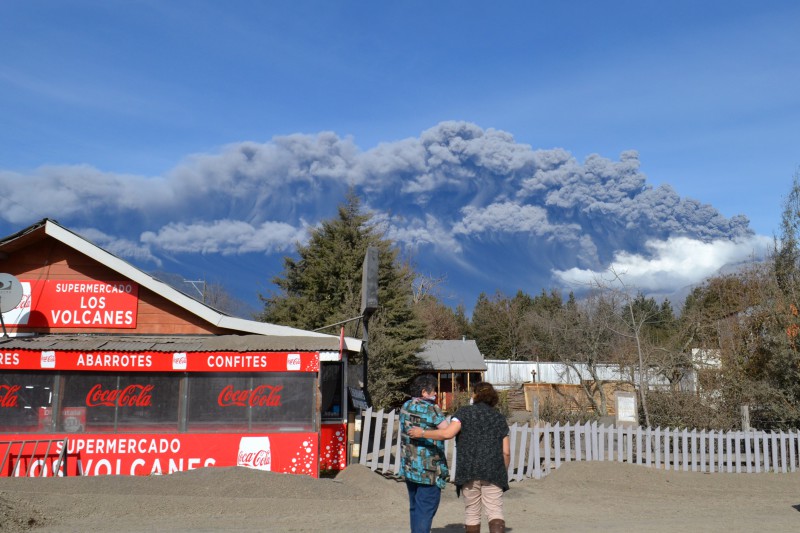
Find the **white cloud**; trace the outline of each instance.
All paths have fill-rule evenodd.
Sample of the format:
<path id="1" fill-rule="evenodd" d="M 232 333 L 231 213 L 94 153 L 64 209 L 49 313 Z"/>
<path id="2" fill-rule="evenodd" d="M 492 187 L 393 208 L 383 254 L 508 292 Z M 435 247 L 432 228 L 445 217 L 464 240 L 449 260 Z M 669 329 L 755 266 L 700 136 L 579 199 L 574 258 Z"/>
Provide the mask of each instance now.
<path id="1" fill-rule="evenodd" d="M 0 208 L 4 219 L 16 223 L 23 223 L 42 218 L 52 218 L 61 221 L 72 219 L 86 221 L 87 225 L 95 224 L 94 220 L 112 214 L 116 217 L 124 217 L 131 212 L 153 212 L 174 205 L 175 197 L 168 181 L 160 178 L 150 178 L 143 176 L 104 172 L 88 165 L 43 166 L 28 174 L 0 170 Z"/>
<path id="2" fill-rule="evenodd" d="M 228 255 L 257 252 L 261 253 L 284 252 L 294 247 L 296 242 L 305 242 L 308 237 L 306 227 L 297 228 L 288 224 L 277 222 L 266 222 L 256 227 L 242 221 L 232 220 L 218 220 L 210 222 L 202 222 L 193 224 L 173 223 L 162 228 L 157 232 L 144 232 L 141 237 L 141 241 L 169 252 L 180 253 L 199 253 L 208 254 L 217 253 Z"/>
<path id="3" fill-rule="evenodd" d="M 162 262 L 159 258 L 153 255 L 149 247 L 129 240 L 109 235 L 95 228 L 84 228 L 82 229 L 76 229 L 75 232 L 107 251 L 119 257 L 139 261 L 149 262 L 161 266 Z"/>
<path id="4" fill-rule="evenodd" d="M 566 270 L 554 270 L 553 274 L 565 283 L 577 285 L 586 285 L 608 277 L 609 268 L 622 276 L 626 285 L 644 291 L 672 291 L 699 282 L 714 274 L 723 266 L 749 260 L 762 258 L 772 243 L 771 237 L 755 236 L 750 238 L 733 241 L 729 240 L 717 240 L 710 243 L 684 237 L 670 238 L 664 241 L 648 241 L 646 246 L 651 253 L 650 257 L 623 251 L 617 253 L 611 265 L 603 271 L 573 268 Z"/>

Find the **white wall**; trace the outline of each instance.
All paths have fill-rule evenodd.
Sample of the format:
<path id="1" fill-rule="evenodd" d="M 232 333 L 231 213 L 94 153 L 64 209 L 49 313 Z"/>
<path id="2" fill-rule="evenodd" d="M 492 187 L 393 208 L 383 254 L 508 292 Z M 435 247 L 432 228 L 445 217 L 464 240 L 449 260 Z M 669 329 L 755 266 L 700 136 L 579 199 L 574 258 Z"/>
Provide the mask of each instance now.
<path id="1" fill-rule="evenodd" d="M 541 383 L 566 384 L 580 384 L 581 380 L 589 380 L 593 378 L 586 369 L 587 365 L 575 365 L 580 372 L 580 376 L 574 369 L 562 363 L 550 362 L 537 362 L 502 360 L 485 360 L 487 371 L 485 375 L 485 380 L 500 389 L 533 381 L 531 371 L 536 370 L 536 382 Z M 597 365 L 596 370 L 599 379 L 613 381 L 638 381 L 638 373 L 615 365 Z M 662 376 L 651 375 L 648 380 L 650 389 L 656 389 L 669 386 L 669 381 Z M 682 388 L 692 390 L 696 385 L 693 371 L 687 383 L 682 383 Z"/>

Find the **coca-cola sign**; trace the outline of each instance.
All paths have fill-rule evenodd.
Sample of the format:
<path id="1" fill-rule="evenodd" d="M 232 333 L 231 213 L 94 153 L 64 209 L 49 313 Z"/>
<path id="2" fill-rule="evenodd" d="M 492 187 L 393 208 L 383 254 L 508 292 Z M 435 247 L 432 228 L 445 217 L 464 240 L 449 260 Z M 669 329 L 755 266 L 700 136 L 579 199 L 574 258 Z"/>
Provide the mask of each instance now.
<path id="1" fill-rule="evenodd" d="M 261 385 L 253 389 L 245 389 L 237 390 L 231 385 L 227 385 L 220 393 L 218 399 L 218 404 L 223 407 L 231 406 L 254 407 L 275 407 L 281 405 L 281 395 L 282 385 Z"/>
<path id="2" fill-rule="evenodd" d="M 270 441 L 268 437 L 242 437 L 240 441 L 237 457 L 237 466 L 252 468 L 267 471 L 271 471 L 271 454 Z"/>
<path id="3" fill-rule="evenodd" d="M 100 406 L 123 407 L 147 407 L 151 405 L 151 393 L 154 387 L 153 385 L 143 385 L 133 384 L 121 389 L 103 389 L 102 384 L 97 384 L 88 392 L 86 400 L 86 405 L 90 407 Z"/>
<path id="4" fill-rule="evenodd" d="M 56 364 L 56 356 L 54 351 L 42 351 L 41 353 L 40 364 L 41 368 L 46 369 L 51 369 L 55 368 Z"/>
<path id="5" fill-rule="evenodd" d="M 8 408 L 17 407 L 17 402 L 18 398 L 17 393 L 22 387 L 18 385 L 0 385 L 0 408 Z"/>
<path id="6" fill-rule="evenodd" d="M 172 370 L 187 370 L 187 355 L 184 351 L 179 353 L 173 353 Z"/>

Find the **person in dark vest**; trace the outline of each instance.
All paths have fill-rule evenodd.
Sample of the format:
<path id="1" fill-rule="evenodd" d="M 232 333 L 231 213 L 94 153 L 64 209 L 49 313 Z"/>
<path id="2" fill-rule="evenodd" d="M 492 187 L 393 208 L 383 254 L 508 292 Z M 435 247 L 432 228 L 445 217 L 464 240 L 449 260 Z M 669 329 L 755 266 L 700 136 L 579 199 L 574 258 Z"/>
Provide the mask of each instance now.
<path id="1" fill-rule="evenodd" d="M 505 523 L 503 509 L 503 493 L 509 489 L 507 471 L 510 460 L 509 428 L 506 419 L 496 408 L 499 398 L 493 386 L 485 382 L 479 382 L 474 386 L 471 404 L 458 409 L 446 428 L 432 430 L 421 427 L 414 427 L 409 430 L 409 436 L 437 440 L 445 440 L 456 437 L 456 461 L 455 482 L 457 494 L 464 496 L 465 514 L 466 533 L 480 533 L 482 514 L 487 516 L 490 533 L 505 533 Z"/>
<path id="2" fill-rule="evenodd" d="M 446 417 L 436 403 L 436 379 L 430 375 L 420 375 L 412 382 L 411 391 L 412 398 L 405 402 L 400 410 L 401 452 L 401 463 L 400 476 L 405 479 L 409 497 L 409 509 L 411 533 L 429 533 L 441 498 L 441 490 L 445 488 L 449 475 L 445 454 L 444 443 L 419 436 L 412 438 L 407 431 L 413 426 L 431 430 L 449 426 Z"/>

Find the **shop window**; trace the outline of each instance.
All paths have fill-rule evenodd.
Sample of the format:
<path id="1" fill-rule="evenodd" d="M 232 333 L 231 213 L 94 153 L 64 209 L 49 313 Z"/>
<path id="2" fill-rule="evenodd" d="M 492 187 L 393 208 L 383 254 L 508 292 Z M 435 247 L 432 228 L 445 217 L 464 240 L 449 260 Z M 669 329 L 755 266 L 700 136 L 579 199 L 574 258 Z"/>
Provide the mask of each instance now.
<path id="1" fill-rule="evenodd" d="M 321 387 L 321 411 L 323 420 L 334 420 L 341 421 L 343 416 L 342 411 L 342 364 L 337 362 L 326 362 L 321 364 L 320 375 Z"/>
<path id="2" fill-rule="evenodd" d="M 276 372 L 252 374 L 189 374 L 188 382 L 187 427 L 188 431 L 313 431 L 316 405 L 316 379 L 313 373 Z"/>
<path id="3" fill-rule="evenodd" d="M 112 374 L 108 373 L 93 373 L 81 374 L 64 374 L 61 410 L 57 422 L 57 430 L 67 432 L 131 432 L 177 430 L 178 426 L 180 378 L 174 375 L 141 373 Z"/>
<path id="4" fill-rule="evenodd" d="M 168 429 L 173 430 L 177 429 L 179 416 L 180 384 L 181 378 L 174 374 L 164 374 L 160 375 L 132 373 L 120 376 L 120 391 L 128 391 L 127 398 L 117 412 L 118 431 L 131 432 L 137 432 Z"/>
<path id="5" fill-rule="evenodd" d="M 47 375 L 12 371 L 1 373 L 0 378 L 0 432 L 35 432 L 47 431 L 51 429 L 54 382 L 54 374 Z"/>

